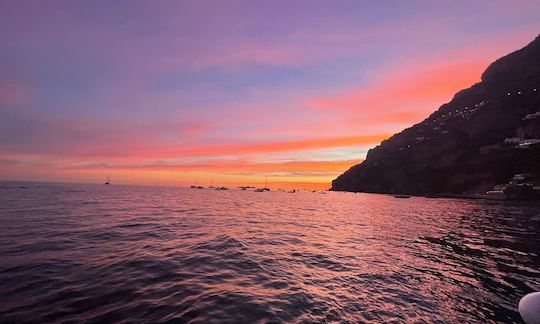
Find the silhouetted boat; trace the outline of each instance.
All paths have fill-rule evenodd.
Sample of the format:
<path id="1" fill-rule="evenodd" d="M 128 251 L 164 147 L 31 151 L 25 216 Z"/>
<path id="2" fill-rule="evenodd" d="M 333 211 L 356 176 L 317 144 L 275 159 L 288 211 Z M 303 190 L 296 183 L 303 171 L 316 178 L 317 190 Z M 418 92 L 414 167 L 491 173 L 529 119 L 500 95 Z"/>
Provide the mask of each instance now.
<path id="1" fill-rule="evenodd" d="M 215 190 L 230 190 L 226 187 L 222 187 L 224 186 L 220 187 L 216 187 Z"/>
<path id="2" fill-rule="evenodd" d="M 393 196 L 395 198 L 397 198 L 406 199 L 411 197 L 410 195 L 398 194 Z"/>
<path id="3" fill-rule="evenodd" d="M 270 190 L 267 185 L 268 181 L 267 180 L 267 176 L 265 179 L 265 187 L 263 188 L 259 188 L 254 190 L 255 192 L 259 192 L 270 191 Z"/>
<path id="4" fill-rule="evenodd" d="M 197 178 L 195 178 L 195 185 L 191 185 L 190 188 L 193 189 L 204 189 L 204 187 L 203 186 L 199 186 L 198 183 Z"/>
<path id="5" fill-rule="evenodd" d="M 104 184 L 106 185 L 110 185 L 110 179 L 108 176 L 107 179 L 105 183 Z"/>

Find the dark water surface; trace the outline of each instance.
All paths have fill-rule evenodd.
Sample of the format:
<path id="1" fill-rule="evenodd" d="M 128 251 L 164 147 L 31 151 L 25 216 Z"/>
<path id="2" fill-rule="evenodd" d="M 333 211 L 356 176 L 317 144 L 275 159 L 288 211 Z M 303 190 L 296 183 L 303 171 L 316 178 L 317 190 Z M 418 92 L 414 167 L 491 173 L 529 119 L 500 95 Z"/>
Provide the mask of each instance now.
<path id="1" fill-rule="evenodd" d="M 389 322 L 448 323 L 521 322 L 515 308 L 522 295 L 540 289 L 540 206 L 533 204 L 422 198 L 400 199 L 382 195 L 302 192 L 294 194 L 275 192 L 222 191 L 94 185 L 27 184 L 0 182 L 0 322 L 180 322 L 204 323 L 213 322 Z"/>

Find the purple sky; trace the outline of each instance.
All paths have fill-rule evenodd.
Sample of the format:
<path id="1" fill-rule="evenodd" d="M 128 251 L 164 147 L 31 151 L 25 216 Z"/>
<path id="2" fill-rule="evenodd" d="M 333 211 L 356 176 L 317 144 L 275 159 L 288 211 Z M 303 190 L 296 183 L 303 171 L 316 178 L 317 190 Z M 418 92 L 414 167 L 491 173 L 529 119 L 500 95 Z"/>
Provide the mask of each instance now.
<path id="1" fill-rule="evenodd" d="M 127 182 L 189 183 L 193 177 L 216 178 L 224 182 L 248 182 L 269 174 L 278 182 L 312 182 L 325 183 L 365 156 L 365 152 L 386 136 L 418 122 L 452 97 L 453 93 L 478 81 L 482 70 L 493 60 L 528 43 L 540 32 L 540 1 L 125 1 L 4 1 L 0 4 L 0 179 L 99 181 L 108 174 Z M 296 162 L 303 167 L 287 167 Z"/>

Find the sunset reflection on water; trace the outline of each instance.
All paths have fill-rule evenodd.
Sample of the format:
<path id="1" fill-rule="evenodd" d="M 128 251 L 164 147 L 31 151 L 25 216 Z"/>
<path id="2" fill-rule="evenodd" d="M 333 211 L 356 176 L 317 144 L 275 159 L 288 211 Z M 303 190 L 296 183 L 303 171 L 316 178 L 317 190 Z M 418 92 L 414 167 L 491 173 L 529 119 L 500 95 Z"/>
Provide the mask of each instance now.
<path id="1" fill-rule="evenodd" d="M 483 323 L 487 321 L 519 322 L 516 305 L 522 295 L 540 288 L 540 206 L 533 204 L 422 198 L 396 199 L 390 196 L 331 192 L 326 194 L 303 191 L 292 194 L 281 192 L 221 191 L 119 186 L 29 184 L 2 183 L 0 198 L 0 289 L 6 297 L 0 303 L 0 321 L 113 321 L 248 322 L 401 321 Z"/>

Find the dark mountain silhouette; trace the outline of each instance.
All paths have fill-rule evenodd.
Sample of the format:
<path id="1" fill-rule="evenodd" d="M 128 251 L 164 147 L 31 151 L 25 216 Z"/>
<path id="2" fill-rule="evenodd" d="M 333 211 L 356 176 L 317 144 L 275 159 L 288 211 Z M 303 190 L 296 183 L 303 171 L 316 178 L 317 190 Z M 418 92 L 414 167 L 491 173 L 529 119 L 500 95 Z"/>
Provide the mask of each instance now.
<path id="1" fill-rule="evenodd" d="M 540 172 L 540 140 L 540 36 L 527 46 L 495 61 L 484 72 L 480 82 L 467 89 L 459 91 L 450 102 L 445 104 L 423 121 L 391 137 L 369 151 L 365 161 L 351 168 L 332 182 L 332 190 L 362 192 L 417 194 L 448 194 L 481 193 L 491 190 L 497 185 L 510 182 L 515 174 L 530 174 L 528 178 L 538 176 Z"/>

